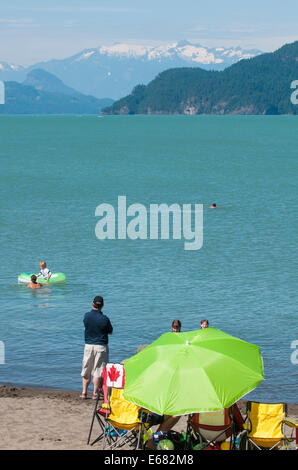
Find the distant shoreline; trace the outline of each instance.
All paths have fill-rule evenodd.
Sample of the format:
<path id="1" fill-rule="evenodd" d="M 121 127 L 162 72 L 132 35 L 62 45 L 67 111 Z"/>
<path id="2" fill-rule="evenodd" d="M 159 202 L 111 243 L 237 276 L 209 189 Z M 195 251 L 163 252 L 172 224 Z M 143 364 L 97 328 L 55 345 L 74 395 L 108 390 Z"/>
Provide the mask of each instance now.
<path id="1" fill-rule="evenodd" d="M 262 117 L 266 118 L 289 117 L 297 117 L 298 115 L 290 113 L 270 115 L 271 114 L 236 114 L 238 113 L 216 114 L 194 114 L 172 113 L 149 113 L 121 114 L 117 113 L 113 114 L 107 114 L 98 112 L 100 113 L 89 114 L 71 113 L 40 113 L 42 114 L 28 113 L 23 114 L 21 113 L 0 113 L 0 117 L 17 117 L 15 116 L 24 117 L 99 117 L 103 118 L 120 117 L 126 117 L 131 118 L 141 116 L 151 117 L 158 116 L 163 117 L 161 116 L 168 117 L 170 116 L 191 118 L 192 117 L 222 117 L 220 118 L 229 117 Z"/>

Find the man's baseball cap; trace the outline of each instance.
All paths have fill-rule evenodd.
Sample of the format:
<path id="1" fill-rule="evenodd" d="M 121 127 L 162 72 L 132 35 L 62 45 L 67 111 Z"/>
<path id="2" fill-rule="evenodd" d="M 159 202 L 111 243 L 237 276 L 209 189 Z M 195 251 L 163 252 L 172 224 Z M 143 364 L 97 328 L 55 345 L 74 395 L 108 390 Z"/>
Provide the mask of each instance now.
<path id="1" fill-rule="evenodd" d="M 93 301 L 94 305 L 102 306 L 104 302 L 103 297 L 100 296 L 96 296 Z"/>

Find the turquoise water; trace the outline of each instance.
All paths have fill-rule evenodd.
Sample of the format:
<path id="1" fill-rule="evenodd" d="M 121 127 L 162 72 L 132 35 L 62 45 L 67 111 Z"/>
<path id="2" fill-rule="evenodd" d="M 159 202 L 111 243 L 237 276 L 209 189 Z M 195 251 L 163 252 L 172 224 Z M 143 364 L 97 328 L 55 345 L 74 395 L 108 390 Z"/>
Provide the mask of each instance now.
<path id="1" fill-rule="evenodd" d="M 169 329 L 173 318 L 181 319 L 183 330 L 199 329 L 201 318 L 208 318 L 211 325 L 260 346 L 264 361 L 265 381 L 250 394 L 251 398 L 269 401 L 280 400 L 297 403 L 297 366 L 291 362 L 293 340 L 298 340 L 297 323 L 297 255 L 296 246 L 297 222 L 296 180 L 297 164 L 297 116 L 109 116 L 99 117 L 25 116 L 0 116 L 1 204 L 0 339 L 5 345 L 5 364 L 0 365 L 0 382 L 80 390 L 82 353 L 84 344 L 83 317 L 96 294 L 105 298 L 105 311 L 114 325 L 114 333 L 110 340 L 110 360 L 118 361 L 133 355 L 140 344 L 151 342 Z M 199 251 L 184 251 L 184 240 L 98 240 L 95 235 L 95 208 L 102 203 L 110 203 L 116 208 L 118 195 L 126 195 L 128 204 L 139 203 L 147 207 L 152 203 L 204 204 L 204 244 Z M 67 285 L 45 287 L 36 293 L 17 283 L 18 273 L 37 271 L 40 259 L 45 259 L 53 272 L 66 272 Z M 207 208 L 214 202 L 221 207 L 216 210 Z"/>

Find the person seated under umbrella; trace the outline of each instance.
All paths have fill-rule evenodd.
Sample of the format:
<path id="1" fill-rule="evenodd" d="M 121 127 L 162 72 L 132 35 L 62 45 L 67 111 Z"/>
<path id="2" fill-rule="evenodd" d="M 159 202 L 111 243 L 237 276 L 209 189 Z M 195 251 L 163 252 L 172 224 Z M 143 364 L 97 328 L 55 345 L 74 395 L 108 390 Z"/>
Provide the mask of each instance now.
<path id="1" fill-rule="evenodd" d="M 156 432 L 157 433 L 161 431 L 166 432 L 170 431 L 178 422 L 180 418 L 180 416 L 173 416 L 165 415 L 164 414 L 162 423 L 161 423 Z M 157 449 L 153 439 L 153 436 L 151 439 L 150 437 L 146 443 L 146 448 L 148 449 L 155 450 Z"/>

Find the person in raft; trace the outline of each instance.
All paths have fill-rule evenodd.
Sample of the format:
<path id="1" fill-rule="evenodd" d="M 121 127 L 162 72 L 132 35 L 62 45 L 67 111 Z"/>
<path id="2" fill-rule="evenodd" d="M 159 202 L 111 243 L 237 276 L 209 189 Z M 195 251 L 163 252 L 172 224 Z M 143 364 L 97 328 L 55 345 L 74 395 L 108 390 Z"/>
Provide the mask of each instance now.
<path id="1" fill-rule="evenodd" d="M 109 360 L 108 339 L 108 335 L 113 334 L 113 328 L 109 318 L 102 313 L 102 309 L 104 305 L 104 299 L 100 296 L 96 296 L 92 303 L 92 309 L 85 314 L 83 322 L 85 327 L 85 343 L 81 374 L 82 378 L 82 392 L 79 398 L 86 399 L 87 397 L 87 390 L 91 380 L 91 376 L 93 376 L 93 393 L 92 398 L 96 400 L 98 391 L 100 379 L 103 369 Z"/>
<path id="2" fill-rule="evenodd" d="M 40 271 L 38 275 L 37 274 L 37 278 L 41 276 L 44 279 L 48 282 L 52 274 L 50 270 L 48 269 L 45 261 L 41 261 L 40 264 Z"/>
<path id="3" fill-rule="evenodd" d="M 37 282 L 37 277 L 36 275 L 32 275 L 31 278 L 31 283 L 28 284 L 27 287 L 34 289 L 42 287 L 42 285 L 41 284 Z"/>

